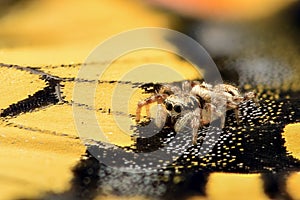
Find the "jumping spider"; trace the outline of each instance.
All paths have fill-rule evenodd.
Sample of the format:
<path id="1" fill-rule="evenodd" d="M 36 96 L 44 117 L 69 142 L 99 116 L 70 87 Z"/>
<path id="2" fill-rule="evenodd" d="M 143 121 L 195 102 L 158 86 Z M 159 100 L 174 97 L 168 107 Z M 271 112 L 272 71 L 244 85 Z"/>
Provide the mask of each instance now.
<path id="1" fill-rule="evenodd" d="M 192 81 L 193 82 L 185 81 L 182 84 L 181 88 L 176 86 L 167 85 L 163 85 L 150 97 L 140 101 L 137 106 L 136 115 L 136 122 L 139 122 L 141 117 L 141 110 L 145 105 L 147 117 L 150 119 L 150 114 L 149 107 L 151 103 L 157 102 L 157 112 L 155 120 L 155 124 L 160 128 L 164 126 L 168 116 L 175 131 L 179 132 L 186 126 L 192 127 L 192 133 L 193 137 L 192 141 L 193 145 L 197 144 L 198 129 L 206 125 L 219 118 L 221 118 L 221 126 L 224 127 L 226 110 L 230 110 L 234 109 L 237 122 L 239 124 L 239 118 L 238 107 L 241 102 L 250 99 L 257 103 L 256 98 L 256 94 L 253 92 L 244 93 L 243 97 L 236 87 L 228 84 L 218 84 L 213 86 L 204 82 Z"/>

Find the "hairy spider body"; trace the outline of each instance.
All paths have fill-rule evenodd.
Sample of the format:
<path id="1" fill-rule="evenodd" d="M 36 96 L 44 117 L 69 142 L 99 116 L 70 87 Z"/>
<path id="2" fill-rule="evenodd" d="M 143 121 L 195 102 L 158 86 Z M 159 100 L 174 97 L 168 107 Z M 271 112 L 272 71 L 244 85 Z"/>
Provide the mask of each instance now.
<path id="1" fill-rule="evenodd" d="M 224 127 L 226 110 L 234 110 L 237 122 L 238 123 L 240 122 L 239 117 L 239 112 L 238 108 L 240 103 L 247 100 L 253 100 L 257 104 L 256 96 L 254 92 L 249 92 L 244 94 L 244 96 L 239 92 L 238 88 L 232 85 L 226 84 L 218 84 L 213 87 L 213 86 L 204 82 L 196 85 L 192 88 L 191 93 L 201 99 L 205 102 L 203 106 L 202 117 L 203 124 L 207 124 L 216 119 L 221 117 L 221 124 L 222 128 Z M 222 106 L 224 104 L 225 108 Z"/>
<path id="2" fill-rule="evenodd" d="M 155 121 L 156 126 L 163 127 L 168 116 L 171 120 L 171 124 L 176 132 L 182 131 L 184 127 L 190 127 L 192 130 L 193 139 L 192 143 L 197 145 L 198 129 L 206 125 L 219 118 L 221 118 L 221 127 L 224 128 L 226 110 L 234 110 L 237 122 L 239 124 L 239 114 L 238 110 L 239 104 L 243 101 L 253 99 L 256 103 L 255 97 L 256 95 L 252 92 L 248 92 L 243 97 L 236 87 L 228 84 L 218 84 L 213 86 L 204 82 L 201 83 L 196 81 L 190 82 L 185 80 L 182 84 L 181 88 L 169 85 L 162 85 L 159 90 L 156 90 L 154 94 L 148 98 L 139 101 L 136 112 L 136 122 L 139 122 L 141 117 L 141 110 L 145 105 L 146 109 L 147 118 L 150 119 L 149 105 L 152 103 L 157 102 L 157 111 Z"/>

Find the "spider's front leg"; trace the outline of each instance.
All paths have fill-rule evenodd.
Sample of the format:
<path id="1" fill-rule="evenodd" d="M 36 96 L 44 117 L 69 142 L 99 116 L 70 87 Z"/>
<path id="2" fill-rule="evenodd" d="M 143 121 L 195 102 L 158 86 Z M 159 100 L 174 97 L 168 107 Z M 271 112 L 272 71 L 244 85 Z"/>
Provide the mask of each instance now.
<path id="1" fill-rule="evenodd" d="M 183 128 L 187 126 L 190 121 L 190 127 L 192 130 L 192 144 L 195 145 L 197 144 L 198 132 L 199 127 L 202 127 L 202 125 L 200 121 L 201 115 L 201 110 L 199 107 L 194 110 L 195 111 L 189 112 L 188 112 L 176 121 L 174 128 L 176 133 L 178 133 L 183 130 Z"/>
<path id="2" fill-rule="evenodd" d="M 135 121 L 138 122 L 139 122 L 141 117 L 141 113 L 142 107 L 146 106 L 146 114 L 148 119 L 150 119 L 150 106 L 148 106 L 152 103 L 157 102 L 158 104 L 162 104 L 164 100 L 165 100 L 167 96 L 164 94 L 155 94 L 151 96 L 150 97 L 140 101 L 138 103 L 136 111 L 136 116 Z"/>

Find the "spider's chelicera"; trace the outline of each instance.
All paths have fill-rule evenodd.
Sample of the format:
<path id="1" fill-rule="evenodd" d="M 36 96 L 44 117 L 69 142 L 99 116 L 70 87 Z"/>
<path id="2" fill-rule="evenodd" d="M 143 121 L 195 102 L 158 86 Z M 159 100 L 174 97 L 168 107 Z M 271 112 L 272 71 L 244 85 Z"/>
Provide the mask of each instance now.
<path id="1" fill-rule="evenodd" d="M 235 86 L 227 84 L 218 84 L 214 86 L 204 82 L 192 81 L 183 81 L 181 88 L 176 86 L 168 85 L 162 85 L 154 94 L 138 103 L 136 113 L 136 122 L 139 122 L 141 118 L 141 111 L 142 107 L 146 107 L 147 118 L 150 118 L 150 104 L 156 102 L 157 102 L 157 111 L 155 121 L 157 127 L 162 128 L 165 124 L 168 117 L 171 125 L 177 133 L 182 131 L 186 127 L 192 129 L 193 139 L 193 145 L 197 145 L 198 129 L 199 129 L 217 119 L 221 119 L 221 126 L 224 127 L 226 110 L 234 110 L 237 122 L 240 123 L 239 116 L 239 110 L 238 108 L 240 103 L 247 100 L 252 100 L 257 103 L 255 92 L 249 92 L 242 95 Z"/>

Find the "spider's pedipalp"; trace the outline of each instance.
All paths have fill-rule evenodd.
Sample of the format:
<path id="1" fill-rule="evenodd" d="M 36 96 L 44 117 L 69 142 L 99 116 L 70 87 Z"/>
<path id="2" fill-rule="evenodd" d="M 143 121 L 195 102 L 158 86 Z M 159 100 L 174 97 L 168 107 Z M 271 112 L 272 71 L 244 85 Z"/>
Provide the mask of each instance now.
<path id="1" fill-rule="evenodd" d="M 197 144 L 198 132 L 198 130 L 201 125 L 200 119 L 201 117 L 201 110 L 202 109 L 198 108 L 192 112 L 193 116 L 191 122 L 192 134 L 193 138 L 192 140 L 192 144 L 195 145 Z"/>
<path id="2" fill-rule="evenodd" d="M 158 128 L 162 128 L 165 124 L 167 116 L 167 113 L 163 105 L 161 104 L 157 104 L 157 111 L 155 120 L 155 124 Z"/>

